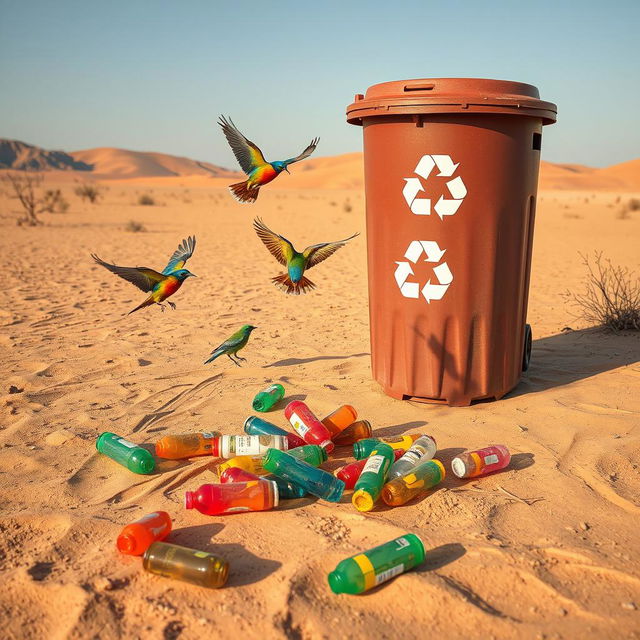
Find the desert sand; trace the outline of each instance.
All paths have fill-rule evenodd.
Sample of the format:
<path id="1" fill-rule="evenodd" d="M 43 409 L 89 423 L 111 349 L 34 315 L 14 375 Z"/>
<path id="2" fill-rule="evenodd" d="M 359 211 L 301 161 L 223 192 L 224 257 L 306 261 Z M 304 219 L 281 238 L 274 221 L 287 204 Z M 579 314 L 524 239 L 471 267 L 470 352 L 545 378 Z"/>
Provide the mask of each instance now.
<path id="1" fill-rule="evenodd" d="M 629 184 L 638 174 L 603 170 L 564 170 L 580 177 L 575 190 L 548 190 L 550 181 L 543 177 L 538 208 L 528 320 L 534 331 L 532 365 L 518 387 L 503 400 L 457 408 L 388 399 L 370 376 L 363 196 L 358 157 L 342 157 L 340 173 L 325 159 L 310 160 L 263 190 L 256 206 L 240 206 L 222 187 L 226 181 L 206 176 L 108 180 L 100 204 L 84 204 L 73 192 L 72 172 L 47 174 L 47 183 L 60 187 L 72 206 L 67 213 L 43 215 L 44 227 L 18 227 L 5 192 L 0 199 L 3 282 L 0 342 L 2 366 L 0 449 L 0 611 L 6 638 L 389 638 L 640 638 L 640 336 L 606 334 L 577 319 L 561 293 L 581 289 L 585 273 L 579 254 L 601 250 L 616 263 L 639 268 L 640 211 L 619 219 L 620 204 L 639 194 Z M 137 476 L 95 451 L 95 438 L 108 430 L 148 445 L 169 433 L 216 429 L 228 434 L 240 433 L 254 394 L 275 380 L 285 385 L 288 399 L 304 399 L 320 417 L 347 402 L 373 424 L 376 436 L 423 432 L 435 435 L 445 466 L 460 451 L 499 442 L 508 445 L 514 458 L 508 470 L 466 483 L 451 477 L 427 496 L 398 509 L 378 508 L 366 515 L 354 511 L 347 494 L 340 505 L 309 499 L 284 502 L 277 511 L 210 517 L 183 508 L 184 492 L 216 479 L 212 458 L 162 463 L 155 475 Z M 171 513 L 175 528 L 168 541 L 212 551 L 230 561 L 231 574 L 223 590 L 206 590 L 143 572 L 140 558 L 119 555 L 114 539 L 124 525 L 160 508 Z M 428 558 L 422 566 L 363 596 L 332 595 L 325 576 L 341 559 L 411 531 L 424 540 Z M 281 270 L 250 228 L 255 214 L 298 245 L 342 238 L 359 230 L 363 235 L 308 274 L 318 287 L 305 297 L 284 296 L 269 280 Z M 180 240 L 194 233 L 199 244 L 188 266 L 195 274 L 174 297 L 176 312 L 153 307 L 126 317 L 145 295 L 91 262 L 91 251 L 120 264 L 162 268 Z M 242 355 L 249 359 L 240 369 L 225 358 L 202 365 L 212 348 L 245 322 L 259 326 Z M 285 428 L 284 402 L 264 417 Z M 351 457 L 343 448 L 325 467 L 332 470 Z M 152 194 L 157 206 L 136 205 L 141 193 Z M 126 232 L 129 220 L 142 222 L 147 232 Z"/>

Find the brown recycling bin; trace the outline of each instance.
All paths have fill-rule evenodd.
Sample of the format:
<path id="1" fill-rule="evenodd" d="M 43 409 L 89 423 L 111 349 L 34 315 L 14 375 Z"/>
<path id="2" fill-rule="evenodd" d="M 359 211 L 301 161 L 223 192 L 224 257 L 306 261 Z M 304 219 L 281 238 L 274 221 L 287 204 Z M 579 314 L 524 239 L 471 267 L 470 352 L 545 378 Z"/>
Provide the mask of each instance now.
<path id="1" fill-rule="evenodd" d="M 556 121 L 556 105 L 540 100 L 537 88 L 527 84 L 495 80 L 446 78 L 389 82 L 371 86 L 365 96 L 359 95 L 347 109 L 347 122 L 363 126 L 367 224 L 372 366 L 374 378 L 395 398 L 416 397 L 461 406 L 479 399 L 500 398 L 515 386 L 529 363 L 532 334 L 526 320 L 542 126 Z"/>

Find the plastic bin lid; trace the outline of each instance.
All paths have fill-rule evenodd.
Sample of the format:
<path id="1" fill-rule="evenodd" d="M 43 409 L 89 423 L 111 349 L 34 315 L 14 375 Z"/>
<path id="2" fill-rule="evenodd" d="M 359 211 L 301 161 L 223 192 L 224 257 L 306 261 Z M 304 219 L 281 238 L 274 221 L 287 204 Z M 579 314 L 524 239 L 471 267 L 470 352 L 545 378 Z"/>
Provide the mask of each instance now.
<path id="1" fill-rule="evenodd" d="M 364 117 L 394 115 L 445 114 L 458 113 L 477 114 L 481 113 L 522 115 L 541 118 L 544 125 L 555 123 L 557 115 L 557 105 L 540 100 L 538 89 L 532 85 L 516 82 L 486 79 L 464 78 L 430 78 L 387 82 L 374 85 L 367 90 L 366 95 L 357 94 L 352 104 L 347 107 L 347 121 L 352 124 L 362 125 Z"/>

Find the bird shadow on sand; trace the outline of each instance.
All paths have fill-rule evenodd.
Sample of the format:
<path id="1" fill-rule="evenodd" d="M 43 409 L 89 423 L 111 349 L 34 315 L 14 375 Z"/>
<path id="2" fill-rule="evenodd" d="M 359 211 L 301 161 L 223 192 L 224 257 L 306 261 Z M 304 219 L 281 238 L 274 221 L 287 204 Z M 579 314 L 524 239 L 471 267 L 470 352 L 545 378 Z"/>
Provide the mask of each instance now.
<path id="1" fill-rule="evenodd" d="M 280 562 L 260 557 L 249 551 L 243 545 L 236 543 L 228 543 L 211 540 L 224 528 L 224 524 L 212 523 L 213 524 L 189 526 L 172 531 L 166 541 L 211 553 L 224 559 L 229 562 L 233 569 L 230 573 L 226 586 L 243 586 L 256 583 L 269 576 L 282 566 Z M 229 517 L 244 517 L 237 514 Z"/>
<path id="2" fill-rule="evenodd" d="M 319 356 L 308 358 L 290 358 L 277 361 L 265 366 L 265 368 L 281 366 L 294 366 L 324 360 L 342 360 L 350 358 L 369 356 L 370 355 L 367 351 L 366 353 L 360 353 L 348 355 L 341 355 Z"/>

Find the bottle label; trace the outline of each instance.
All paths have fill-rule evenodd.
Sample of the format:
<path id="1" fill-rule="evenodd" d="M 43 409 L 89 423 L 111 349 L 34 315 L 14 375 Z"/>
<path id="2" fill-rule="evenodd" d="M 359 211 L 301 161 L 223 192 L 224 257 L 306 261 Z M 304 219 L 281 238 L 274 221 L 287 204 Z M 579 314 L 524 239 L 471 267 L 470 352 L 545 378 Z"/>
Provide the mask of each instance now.
<path id="1" fill-rule="evenodd" d="M 248 436 L 235 435 L 235 447 L 234 451 L 235 455 L 258 455 L 264 453 L 268 447 L 264 445 L 261 441 L 262 436 L 256 436 L 246 435 Z"/>
<path id="2" fill-rule="evenodd" d="M 494 454 L 484 457 L 484 464 L 487 465 L 494 464 L 498 462 L 499 460 L 498 455 Z"/>
<path id="3" fill-rule="evenodd" d="M 124 446 L 128 447 L 129 448 L 136 448 L 138 445 L 122 438 L 118 438 L 117 441 Z"/>
<path id="4" fill-rule="evenodd" d="M 394 443 L 400 443 L 404 441 L 405 437 L 406 436 L 398 436 L 396 437 L 389 437 L 381 438 L 381 441 L 387 443 L 391 444 Z"/>
<path id="5" fill-rule="evenodd" d="M 368 458 L 366 463 L 363 469 L 362 474 L 369 472 L 377 474 L 385 461 L 385 457 L 381 455 L 375 455 Z"/>
<path id="6" fill-rule="evenodd" d="M 427 452 L 417 447 L 412 447 L 403 455 L 401 459 L 412 463 L 413 464 L 417 463 L 420 459 Z"/>
<path id="7" fill-rule="evenodd" d="M 266 393 L 271 393 L 279 390 L 279 387 L 274 384 L 270 386 L 263 392 Z"/>
<path id="8" fill-rule="evenodd" d="M 380 573 L 375 576 L 375 584 L 378 585 L 393 578 L 394 577 L 404 572 L 404 564 L 402 563 L 398 565 Z"/>
<path id="9" fill-rule="evenodd" d="M 303 438 L 309 430 L 309 428 L 301 419 L 295 412 L 291 414 L 290 421 L 295 431 Z"/>
<path id="10" fill-rule="evenodd" d="M 410 542 L 405 538 L 401 537 L 395 540 L 398 549 L 401 549 L 406 548 L 410 546 Z"/>

